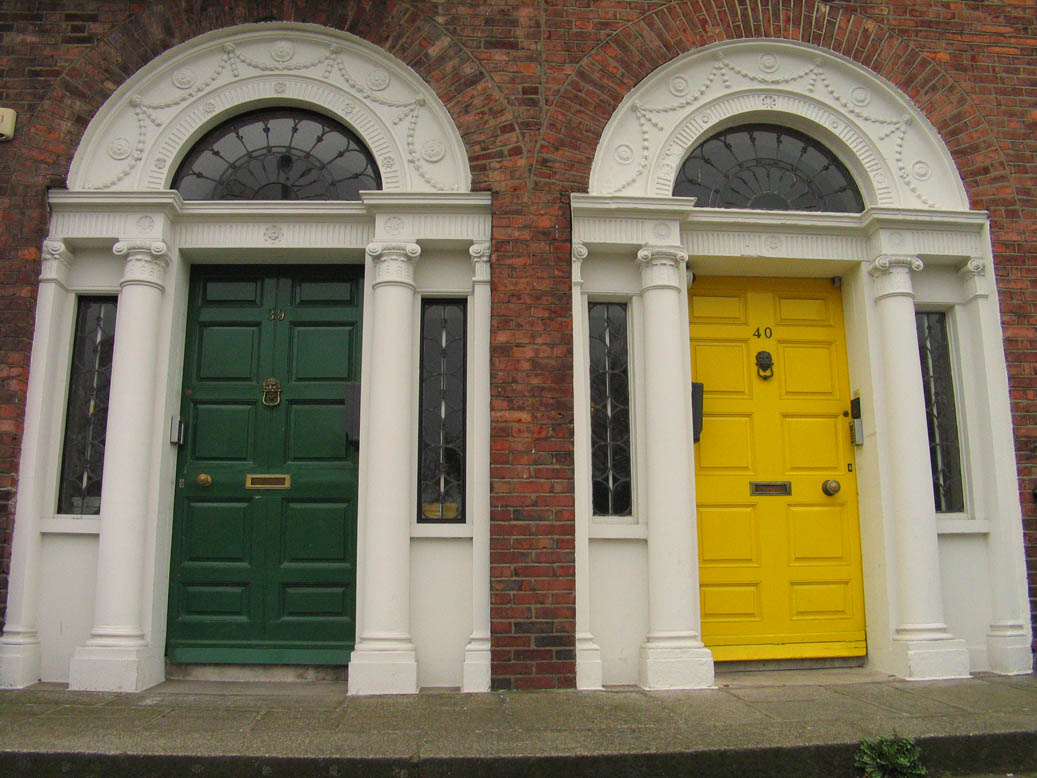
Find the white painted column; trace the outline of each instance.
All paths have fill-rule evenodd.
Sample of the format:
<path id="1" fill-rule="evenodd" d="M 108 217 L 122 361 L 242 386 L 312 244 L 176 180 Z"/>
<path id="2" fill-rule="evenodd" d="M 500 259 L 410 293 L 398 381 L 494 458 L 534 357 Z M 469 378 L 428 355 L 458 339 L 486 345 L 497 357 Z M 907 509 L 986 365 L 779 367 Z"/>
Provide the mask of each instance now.
<path id="1" fill-rule="evenodd" d="M 588 423 L 575 423 L 574 428 L 574 471 L 576 475 L 574 541 L 576 614 L 575 619 L 576 673 L 577 688 L 585 690 L 601 689 L 603 685 L 603 668 L 600 648 L 594 640 L 591 630 L 590 605 L 590 525 L 592 512 L 590 491 L 588 481 L 591 470 L 589 459 L 590 445 Z M 572 248 L 572 297 L 574 418 L 589 421 L 590 417 L 588 348 L 589 344 L 586 323 L 586 304 L 583 296 L 582 264 L 589 252 L 585 245 L 576 242 Z"/>
<path id="2" fill-rule="evenodd" d="M 472 402 L 471 415 L 472 435 L 470 444 L 471 472 L 470 488 L 472 537 L 472 618 L 473 630 L 465 647 L 462 692 L 486 692 L 490 690 L 491 676 L 490 613 L 490 450 L 489 446 L 490 414 L 490 344 L 491 288 L 490 242 L 473 243 L 469 250 L 473 266 L 473 291 L 469 348 L 471 385 L 468 392 Z"/>
<path id="3" fill-rule="evenodd" d="M 1007 402 L 992 402 L 993 397 L 1009 397 L 1001 331 L 996 302 L 989 299 L 988 263 L 979 258 L 973 258 L 958 270 L 965 292 L 965 303 L 961 309 L 961 327 L 972 334 L 970 351 L 962 357 L 973 383 L 970 407 L 978 410 L 979 420 L 967 419 L 970 434 L 979 425 L 984 429 L 973 440 L 984 442 L 970 445 L 975 456 L 989 458 L 982 471 L 987 477 L 973 489 L 975 518 L 987 518 L 991 525 L 987 538 L 990 567 L 990 592 L 992 611 L 987 640 L 989 666 L 992 671 L 1003 674 L 1029 674 L 1033 663 L 1026 605 L 1026 579 L 1021 516 L 1016 475 L 1010 408 Z"/>
<path id="4" fill-rule="evenodd" d="M 686 410 L 689 390 L 684 377 L 680 350 L 689 348 L 686 321 L 682 320 L 681 292 L 687 254 L 678 246 L 646 246 L 637 253 L 641 273 L 644 320 L 644 367 L 646 375 L 645 431 L 648 549 L 649 632 L 640 652 L 640 685 L 647 689 L 703 688 L 713 686 L 714 672 L 712 653 L 701 642 L 697 545 L 692 472 L 692 426 Z"/>
<path id="5" fill-rule="evenodd" d="M 37 297 L 35 331 L 32 345 L 21 448 L 15 519 L 12 541 L 6 620 L 0 643 L 0 688 L 20 688 L 40 681 L 41 648 L 37 630 L 41 543 L 40 522 L 42 513 L 51 513 L 55 505 L 45 506 L 44 484 L 45 460 L 52 443 L 47 420 L 43 418 L 44 395 L 62 385 L 61 372 L 56 365 L 59 349 L 56 344 L 67 334 L 61 324 L 68 309 L 71 296 L 67 286 L 73 256 L 62 241 L 49 239 L 44 242 L 41 273 Z"/>
<path id="6" fill-rule="evenodd" d="M 101 532 L 99 537 L 94 622 L 89 640 L 75 651 L 70 668 L 69 689 L 127 691 L 138 691 L 162 680 L 161 650 L 146 651 L 149 647 L 142 625 L 144 573 L 150 467 L 154 442 L 152 425 L 156 385 L 158 332 L 165 274 L 169 259 L 166 243 L 150 240 L 129 240 L 115 243 L 114 254 L 126 258 L 117 311 L 101 499 Z"/>
<path id="7" fill-rule="evenodd" d="M 897 612 L 893 643 L 897 674 L 911 680 L 969 677 L 969 659 L 964 640 L 955 639 L 944 624 L 935 508 L 927 426 L 918 347 L 911 273 L 923 270 L 923 262 L 914 256 L 882 255 L 870 267 L 881 334 L 881 353 L 886 376 L 888 461 L 896 544 Z"/>
<path id="8" fill-rule="evenodd" d="M 415 507 L 412 479 L 415 435 L 412 408 L 417 369 L 414 360 L 414 268 L 421 251 L 416 243 L 393 243 L 373 243 L 366 248 L 374 268 L 371 366 L 364 388 L 369 392 L 367 438 L 359 444 L 368 449 L 367 497 L 361 553 L 363 581 L 359 587 L 363 601 L 361 632 L 349 662 L 349 695 L 417 693 L 416 651 L 410 635 L 410 526 Z"/>

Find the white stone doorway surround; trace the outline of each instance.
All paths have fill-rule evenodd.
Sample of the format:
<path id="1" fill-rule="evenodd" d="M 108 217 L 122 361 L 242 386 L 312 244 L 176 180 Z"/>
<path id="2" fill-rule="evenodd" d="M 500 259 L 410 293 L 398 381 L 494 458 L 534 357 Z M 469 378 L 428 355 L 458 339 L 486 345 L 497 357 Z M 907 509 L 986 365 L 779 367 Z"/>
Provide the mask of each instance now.
<path id="1" fill-rule="evenodd" d="M 700 636 L 686 289 L 695 275 L 823 277 L 842 285 L 851 386 L 861 399 L 866 440 L 856 449 L 867 624 L 868 666 L 911 679 L 964 677 L 974 670 L 1025 674 L 1032 666 L 1022 531 L 1007 383 L 987 214 L 970 210 L 962 182 L 948 150 L 926 117 L 897 89 L 859 65 L 817 47 L 770 39 L 722 43 L 679 57 L 643 80 L 617 108 L 600 139 L 591 174 L 590 193 L 572 196 L 576 449 L 577 681 L 580 688 L 632 682 L 647 688 L 704 688 L 713 684 L 713 661 Z M 866 203 L 862 214 L 820 214 L 696 208 L 690 199 L 671 197 L 676 172 L 687 154 L 715 131 L 743 123 L 769 123 L 795 128 L 826 144 L 853 173 Z M 590 505 L 590 471 L 587 303 L 598 299 L 628 302 L 630 332 L 634 507 L 631 517 L 593 517 Z M 951 324 L 967 498 L 965 513 L 935 513 L 914 315 L 916 309 L 947 311 Z"/>
<path id="2" fill-rule="evenodd" d="M 162 681 L 176 445 L 167 431 L 179 412 L 188 278 L 191 263 L 362 263 L 365 269 L 358 536 L 357 644 L 350 661 L 350 694 L 412 693 L 423 683 L 489 690 L 489 194 L 470 193 L 470 174 L 462 141 L 446 109 L 418 75 L 380 49 L 347 34 L 305 24 L 260 24 L 222 30 L 196 38 L 159 56 L 120 87 L 91 121 L 74 159 L 67 191 L 52 192 L 50 236 L 45 243 L 28 393 L 6 626 L 0 645 L 0 687 L 21 687 L 40 680 L 68 680 L 72 689 L 136 691 Z M 364 194 L 360 202 L 185 202 L 167 186 L 177 165 L 196 140 L 215 125 L 239 113 L 276 104 L 323 112 L 353 129 L 375 155 L 384 190 Z M 421 295 L 468 299 L 468 440 L 466 524 L 416 525 L 417 339 Z M 71 331 L 77 294 L 118 294 L 119 302 L 100 517 L 55 516 L 65 397 Z M 414 582 L 415 554 L 444 554 L 448 545 L 454 579 Z M 439 584 L 456 593 L 450 613 L 434 613 L 411 600 Z M 427 642 L 420 667 L 415 645 Z"/>

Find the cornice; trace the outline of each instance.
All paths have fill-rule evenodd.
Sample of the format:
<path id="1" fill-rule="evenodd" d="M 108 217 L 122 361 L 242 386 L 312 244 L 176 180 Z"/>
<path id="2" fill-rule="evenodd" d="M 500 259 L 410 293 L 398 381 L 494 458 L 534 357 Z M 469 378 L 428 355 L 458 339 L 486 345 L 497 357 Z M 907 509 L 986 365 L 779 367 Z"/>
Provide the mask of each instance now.
<path id="1" fill-rule="evenodd" d="M 644 196 L 629 196 L 574 193 L 570 196 L 573 217 L 613 217 L 650 219 L 655 218 L 687 218 L 696 210 L 702 210 L 694 208 L 695 198 Z"/>
<path id="2" fill-rule="evenodd" d="M 170 217 L 176 216 L 185 210 L 185 202 L 177 191 L 171 190 L 144 192 L 136 191 L 51 190 L 48 194 L 48 199 L 52 212 L 61 212 L 103 210 L 107 209 L 138 213 L 158 211 Z"/>

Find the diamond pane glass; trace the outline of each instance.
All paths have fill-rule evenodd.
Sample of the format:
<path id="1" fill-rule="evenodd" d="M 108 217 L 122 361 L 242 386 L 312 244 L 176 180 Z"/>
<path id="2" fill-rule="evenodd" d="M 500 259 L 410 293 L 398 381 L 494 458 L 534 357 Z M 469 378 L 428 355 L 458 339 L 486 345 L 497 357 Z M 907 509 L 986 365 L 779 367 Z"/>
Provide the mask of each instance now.
<path id="1" fill-rule="evenodd" d="M 96 515 L 99 511 L 116 315 L 116 297 L 80 297 L 78 301 L 72 357 L 57 512 L 61 514 Z"/>
<path id="2" fill-rule="evenodd" d="M 215 128 L 199 141 L 180 165 L 171 185 L 187 200 L 359 200 L 359 191 L 381 189 L 380 175 L 373 157 L 356 134 L 340 124 L 318 113 L 292 109 L 270 109 L 243 114 Z"/>
<path id="3" fill-rule="evenodd" d="M 959 440 L 951 366 L 946 314 L 941 312 L 918 312 L 916 319 L 929 441 L 935 503 L 937 513 L 960 512 L 964 511 L 964 501 Z"/>
<path id="4" fill-rule="evenodd" d="M 423 300 L 422 308 L 421 362 L 420 367 L 419 491 L 418 522 L 425 523 L 464 523 L 465 481 L 466 304 L 464 300 Z"/>
<path id="5" fill-rule="evenodd" d="M 627 329 L 626 305 L 618 303 L 589 303 L 589 316 L 592 488 L 593 513 L 597 515 L 618 516 L 631 516 L 631 480 Z"/>
<path id="6" fill-rule="evenodd" d="M 675 196 L 697 197 L 696 206 L 703 207 L 858 213 L 864 209 L 863 199 L 848 170 L 829 150 L 805 134 L 778 126 L 755 124 L 738 126 L 723 131 L 707 139 L 692 151 L 679 169 L 673 192 Z"/>

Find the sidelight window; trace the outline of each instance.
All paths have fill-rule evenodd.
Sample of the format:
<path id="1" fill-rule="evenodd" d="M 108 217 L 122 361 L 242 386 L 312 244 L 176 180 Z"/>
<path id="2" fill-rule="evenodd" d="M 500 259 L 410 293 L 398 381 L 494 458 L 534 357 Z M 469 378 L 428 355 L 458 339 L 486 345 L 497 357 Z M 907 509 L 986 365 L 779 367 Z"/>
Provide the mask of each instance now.
<path id="1" fill-rule="evenodd" d="M 61 514 L 95 515 L 100 513 L 100 500 L 117 304 L 115 297 L 80 297 L 78 300 L 66 416 L 57 512 Z"/>
<path id="2" fill-rule="evenodd" d="M 948 333 L 948 316 L 942 312 L 916 312 L 916 321 L 928 433 L 936 513 L 956 513 L 964 511 L 964 496 L 958 426 Z"/>
<path id="3" fill-rule="evenodd" d="M 420 523 L 464 523 L 466 449 L 466 301 L 454 299 L 427 299 L 422 301 L 421 312 L 419 466 L 419 492 L 418 519 Z"/>
<path id="4" fill-rule="evenodd" d="M 627 342 L 627 305 L 620 303 L 591 302 L 589 307 L 591 444 L 593 514 L 604 516 L 630 516 L 632 507 L 631 474 L 631 452 L 628 349 Z"/>

